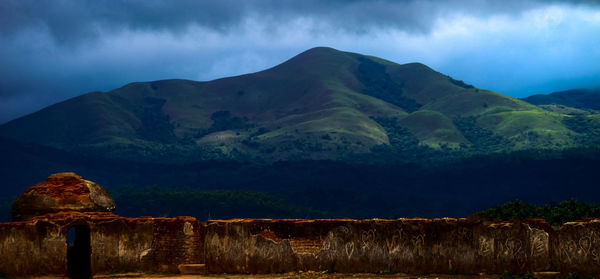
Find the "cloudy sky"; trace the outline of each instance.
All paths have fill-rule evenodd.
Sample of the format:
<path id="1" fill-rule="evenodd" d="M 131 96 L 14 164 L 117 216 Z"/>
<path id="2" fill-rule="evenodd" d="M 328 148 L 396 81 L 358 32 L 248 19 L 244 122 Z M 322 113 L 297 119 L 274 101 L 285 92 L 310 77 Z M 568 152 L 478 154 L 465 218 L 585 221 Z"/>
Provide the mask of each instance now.
<path id="1" fill-rule="evenodd" d="M 0 0 L 0 124 L 54 103 L 91 91 L 108 91 L 130 82 L 174 78 L 207 80 L 261 70 L 276 65 L 311 47 L 324 46 L 381 57 L 399 63 L 422 62 L 439 71 L 479 87 L 518 97 L 567 89 L 600 86 L 600 4 L 596 1 L 475 0 L 365 1 L 282 0 L 246 1 L 217 0 L 213 1 L 126 1 Z"/>

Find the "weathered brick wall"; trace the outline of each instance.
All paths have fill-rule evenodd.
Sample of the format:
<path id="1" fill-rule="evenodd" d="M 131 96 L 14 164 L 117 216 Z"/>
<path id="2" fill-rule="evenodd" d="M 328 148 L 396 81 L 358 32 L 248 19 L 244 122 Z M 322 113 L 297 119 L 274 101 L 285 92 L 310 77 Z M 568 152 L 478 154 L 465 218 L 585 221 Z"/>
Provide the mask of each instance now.
<path id="1" fill-rule="evenodd" d="M 126 218 L 107 213 L 90 213 L 64 212 L 36 217 L 33 221 L 0 224 L 0 273 L 19 275 L 65 275 L 67 271 L 67 247 L 66 232 L 74 225 L 87 226 L 90 230 L 91 274 L 98 274 L 116 272 L 178 272 L 178 264 L 204 263 L 204 242 L 205 226 L 193 217 L 161 218 L 144 217 L 140 218 Z"/>
<path id="2" fill-rule="evenodd" d="M 255 219 L 249 220 L 209 221 L 206 234 L 206 264 L 209 272 L 256 273 L 265 273 L 305 269 L 322 270 L 311 256 L 320 250 L 329 233 L 340 227 L 346 227 L 356 221 L 352 220 L 285 220 Z"/>
<path id="3" fill-rule="evenodd" d="M 62 274 L 66 274 L 66 255 L 67 245 L 65 241 L 66 237 L 59 226 L 50 222 L 42 221 L 34 221 L 36 222 L 18 223 L 0 223 L 0 273 L 20 275 L 31 275 Z"/>
<path id="4" fill-rule="evenodd" d="M 154 241 L 150 250 L 148 263 L 153 263 L 149 266 L 144 266 L 144 270 L 150 271 L 178 273 L 178 264 L 191 264 L 204 263 L 204 246 L 205 226 L 193 217 L 178 217 L 176 218 L 158 218 L 154 219 Z"/>
<path id="5" fill-rule="evenodd" d="M 522 222 L 492 222 L 462 219 L 430 219 L 362 220 L 341 219 L 333 220 L 242 219 L 209 221 L 207 227 L 192 217 L 162 218 L 126 218 L 107 213 L 61 213 L 37 217 L 32 221 L 0 224 L 0 273 L 20 275 L 62 275 L 66 274 L 67 258 L 66 232 L 72 225 L 87 225 L 90 229 L 92 272 L 96 274 L 115 272 L 141 271 L 146 272 L 178 272 L 178 264 L 206 263 L 209 272 L 250 273 L 267 273 L 304 270 L 343 272 L 378 272 L 383 271 L 413 273 L 501 273 L 505 270 L 521 273 L 532 271 L 556 271 L 600 275 L 600 219 L 566 223 L 558 232 L 542 220 L 530 220 Z"/>
<path id="6" fill-rule="evenodd" d="M 178 272 L 177 265 L 188 263 L 204 263 L 204 225 L 194 218 L 188 217 L 166 218 L 124 218 L 120 217 L 91 224 L 92 262 L 92 273 L 129 272 L 141 271 L 150 272 L 169 272 L 174 273 Z"/>
<path id="7" fill-rule="evenodd" d="M 263 273 L 302 270 L 324 270 L 336 272 L 378 272 L 383 271 L 413 273 L 441 273 L 456 272 L 470 274 L 483 272 L 488 273 L 500 273 L 506 270 L 520 272 L 550 270 L 552 266 L 550 241 L 552 234 L 546 231 L 549 227 L 543 223 L 500 222 L 492 223 L 472 222 L 465 219 L 438 219 L 358 220 L 239 220 L 208 221 L 206 240 L 206 264 L 209 272 Z"/>

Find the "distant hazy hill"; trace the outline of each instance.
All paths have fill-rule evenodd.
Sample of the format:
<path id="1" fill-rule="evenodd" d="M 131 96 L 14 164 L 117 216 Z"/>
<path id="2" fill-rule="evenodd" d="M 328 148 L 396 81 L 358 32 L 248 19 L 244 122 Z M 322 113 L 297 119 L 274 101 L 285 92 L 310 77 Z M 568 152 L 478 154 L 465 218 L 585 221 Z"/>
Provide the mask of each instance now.
<path id="1" fill-rule="evenodd" d="M 168 80 L 132 83 L 109 92 L 92 92 L 51 106 L 29 115 L 0 126 L 0 136 L 24 143 L 32 143 L 79 154 L 149 162 L 187 163 L 214 159 L 255 160 L 269 162 L 284 160 L 344 159 L 357 154 L 389 153 L 395 150 L 398 157 L 408 157 L 421 154 L 423 148 L 453 152 L 489 152 L 539 148 L 561 148 L 581 145 L 580 137 L 593 130 L 576 128 L 564 120 L 573 116 L 543 109 L 512 97 L 474 87 L 437 72 L 420 63 L 398 64 L 374 57 L 321 47 L 308 50 L 277 66 L 260 72 L 210 81 Z M 595 126 L 600 120 L 597 116 L 592 115 L 574 125 Z"/>
<path id="2" fill-rule="evenodd" d="M 600 88 L 595 89 L 576 89 L 551 93 L 552 94 L 538 94 L 523 98 L 523 100 L 535 105 L 561 105 L 575 108 L 584 109 L 600 110 Z"/>

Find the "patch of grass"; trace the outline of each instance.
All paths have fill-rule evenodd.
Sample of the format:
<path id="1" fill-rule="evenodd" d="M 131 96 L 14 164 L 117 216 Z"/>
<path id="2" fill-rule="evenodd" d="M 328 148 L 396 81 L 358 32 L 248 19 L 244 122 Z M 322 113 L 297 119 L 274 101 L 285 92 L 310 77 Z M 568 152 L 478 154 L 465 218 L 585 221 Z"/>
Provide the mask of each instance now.
<path id="1" fill-rule="evenodd" d="M 467 141 L 461 133 L 456 127 L 451 119 L 444 115 L 438 112 L 426 110 L 421 110 L 410 114 L 406 117 L 398 121 L 400 125 L 407 128 L 418 138 L 420 142 L 433 146 L 438 146 L 443 143 L 452 143 L 457 144 L 462 143 L 466 143 Z"/>
<path id="2" fill-rule="evenodd" d="M 424 106 L 423 109 L 435 110 L 451 117 L 455 117 L 459 116 L 464 117 L 484 115 L 492 111 L 502 111 L 506 110 L 510 111 L 531 110 L 537 109 L 536 107 L 527 103 L 511 97 L 497 93 L 485 90 L 469 89 L 462 89 L 453 94 L 447 94 L 440 96 Z"/>
<path id="3" fill-rule="evenodd" d="M 562 117 L 558 114 L 541 110 L 528 110 L 526 111 L 512 111 L 489 114 L 481 117 L 477 122 L 484 127 L 490 129 L 503 136 L 507 137 L 511 137 L 523 132 L 530 131 L 553 133 L 565 133 L 569 130 L 562 124 Z"/>
<path id="4" fill-rule="evenodd" d="M 291 138 L 302 138 L 307 136 L 329 134 L 331 137 L 330 143 L 341 145 L 340 137 L 332 136 L 334 134 L 343 134 L 352 142 L 358 140 L 366 143 L 370 146 L 388 142 L 386 134 L 383 129 L 364 114 L 354 109 L 343 107 L 337 107 L 313 113 L 318 115 L 304 115 L 307 119 L 294 125 L 289 124 L 280 129 L 273 130 L 256 137 L 260 141 L 270 141 L 272 145 L 279 141 L 287 141 Z M 288 118 L 287 121 L 292 120 Z"/>
<path id="5" fill-rule="evenodd" d="M 387 269 L 383 270 L 380 270 L 378 273 L 378 274 L 383 275 L 388 275 L 393 274 L 393 272 Z"/>

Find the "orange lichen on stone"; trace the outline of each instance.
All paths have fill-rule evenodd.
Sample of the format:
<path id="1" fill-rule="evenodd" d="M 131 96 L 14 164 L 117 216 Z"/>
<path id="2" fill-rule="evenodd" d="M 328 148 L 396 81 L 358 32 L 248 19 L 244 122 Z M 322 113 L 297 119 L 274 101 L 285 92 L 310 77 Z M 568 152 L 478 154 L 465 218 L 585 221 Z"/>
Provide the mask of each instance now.
<path id="1" fill-rule="evenodd" d="M 75 173 L 61 173 L 52 175 L 46 180 L 36 184 L 28 188 L 17 199 L 13 205 L 12 213 L 13 217 L 13 221 L 21 221 L 30 220 L 36 216 L 63 211 L 96 212 L 112 212 L 116 207 L 114 200 L 110 196 L 102 187 L 91 181 L 85 180 Z"/>
<path id="2" fill-rule="evenodd" d="M 596 218 L 585 218 L 585 219 L 569 222 L 564 223 L 562 226 L 582 226 L 587 225 L 593 223 L 600 223 L 600 219 Z"/>
<path id="3" fill-rule="evenodd" d="M 57 224 L 62 226 L 76 221 L 90 223 L 97 223 L 105 221 L 120 220 L 126 221 L 139 222 L 148 218 L 129 218 L 123 217 L 116 215 L 111 212 L 88 212 L 66 211 L 62 211 L 64 212 L 51 213 L 39 216 L 32 217 L 32 222 L 41 221 L 45 221 Z"/>
<path id="4" fill-rule="evenodd" d="M 110 212 L 89 212 L 67 211 L 61 211 L 63 212 L 51 213 L 33 217 L 31 220 L 23 222 L 14 222 L 9 224 L 22 223 L 24 224 L 38 221 L 44 221 L 60 225 L 62 226 L 70 224 L 76 221 L 79 222 L 83 222 L 97 224 L 105 222 L 118 221 L 127 224 L 136 224 L 146 222 L 167 223 L 194 222 L 199 222 L 196 218 L 187 216 L 171 218 L 161 217 L 152 217 L 148 216 L 138 217 L 123 217 Z"/>
<path id="5" fill-rule="evenodd" d="M 256 218 L 255 219 L 249 218 L 241 218 L 222 220 L 221 219 L 209 220 L 206 222 L 209 224 L 218 223 L 223 224 L 240 222 L 245 223 L 299 223 L 342 222 L 349 222 L 356 223 L 367 222 L 390 223 L 394 223 L 400 221 L 410 223 L 420 223 L 418 222 L 426 223 L 439 222 L 454 223 L 468 220 L 465 218 L 451 218 L 447 217 L 430 219 L 426 218 L 414 217 L 416 218 L 378 219 L 380 218 L 367 219 L 363 219 L 363 220 L 346 218 L 328 219 L 278 219 Z"/>
<path id="6" fill-rule="evenodd" d="M 60 173 L 52 175 L 45 181 L 36 184 L 28 188 L 24 193 L 25 194 L 34 193 L 51 197 L 61 201 L 71 197 L 78 199 L 87 198 L 90 193 L 89 188 L 84 185 L 86 181 L 76 174 L 74 173 Z"/>

